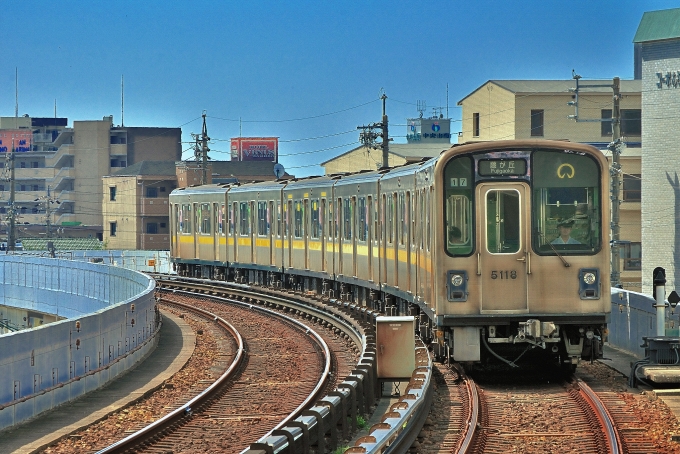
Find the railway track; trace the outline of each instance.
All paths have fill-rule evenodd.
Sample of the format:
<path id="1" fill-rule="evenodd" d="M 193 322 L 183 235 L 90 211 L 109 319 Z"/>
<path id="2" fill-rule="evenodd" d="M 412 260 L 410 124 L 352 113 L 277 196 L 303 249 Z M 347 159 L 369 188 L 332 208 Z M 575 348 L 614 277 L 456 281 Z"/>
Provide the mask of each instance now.
<path id="1" fill-rule="evenodd" d="M 619 411 L 610 411 L 613 407 L 611 399 L 602 399 L 583 381 L 575 377 L 568 381 L 526 383 L 516 380 L 504 383 L 486 383 L 482 385 L 473 382 L 458 370 L 439 366 L 433 409 L 415 447 L 415 452 L 424 454 L 439 453 L 501 453 L 514 452 L 531 453 L 560 452 L 597 453 L 634 453 L 649 452 L 649 445 L 638 439 L 639 443 L 631 450 L 631 439 L 621 436 L 624 421 L 636 425 L 623 405 L 619 407 Z M 630 432 L 639 435 L 639 431 L 633 428 Z"/>
<path id="2" fill-rule="evenodd" d="M 123 440 L 100 451 L 104 453 L 124 452 L 132 447 L 139 452 L 238 452 L 281 422 L 295 416 L 315 399 L 326 384 L 331 368 L 330 352 L 324 341 L 307 326 L 288 318 L 282 320 L 268 311 L 247 305 L 220 304 L 203 298 L 199 303 L 194 296 L 176 292 L 163 297 L 162 301 L 185 310 L 201 306 L 205 315 L 223 325 L 223 320 L 231 320 L 235 327 L 229 329 L 238 347 L 238 353 L 221 377 L 200 394 L 168 415 Z"/>

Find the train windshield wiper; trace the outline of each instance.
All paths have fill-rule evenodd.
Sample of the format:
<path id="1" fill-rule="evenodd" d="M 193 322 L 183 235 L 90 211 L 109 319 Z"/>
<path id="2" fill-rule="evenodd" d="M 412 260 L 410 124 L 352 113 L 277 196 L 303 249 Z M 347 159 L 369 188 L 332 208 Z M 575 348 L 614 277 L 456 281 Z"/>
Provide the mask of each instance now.
<path id="1" fill-rule="evenodd" d="M 560 258 L 565 267 L 570 267 L 570 265 L 560 253 L 559 255 L 559 253 L 551 242 L 548 242 L 548 243 L 557 256 Z"/>

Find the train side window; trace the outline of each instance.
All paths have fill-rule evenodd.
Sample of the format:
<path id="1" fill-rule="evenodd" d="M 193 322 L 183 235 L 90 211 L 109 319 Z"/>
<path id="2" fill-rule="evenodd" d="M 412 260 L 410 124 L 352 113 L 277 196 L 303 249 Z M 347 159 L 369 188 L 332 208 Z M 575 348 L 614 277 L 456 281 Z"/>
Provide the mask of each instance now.
<path id="1" fill-rule="evenodd" d="M 533 189 L 532 193 L 533 219 L 532 239 L 533 249 L 539 254 L 545 255 L 594 254 L 600 250 L 602 243 L 601 232 L 602 204 L 600 186 L 600 169 L 596 160 L 586 155 L 540 150 L 533 153 L 532 160 Z"/>
<path id="2" fill-rule="evenodd" d="M 258 201 L 258 236 L 265 236 L 269 234 L 268 230 L 267 207 L 267 201 Z"/>
<path id="3" fill-rule="evenodd" d="M 343 225 L 343 232 L 344 236 L 343 236 L 345 240 L 352 240 L 352 232 L 353 216 L 351 200 L 349 197 L 344 199 Z"/>
<path id="4" fill-rule="evenodd" d="M 366 197 L 358 197 L 358 203 L 357 210 L 358 214 L 357 237 L 359 241 L 365 242 L 367 238 L 367 220 L 366 201 Z"/>
<path id="5" fill-rule="evenodd" d="M 182 204 L 179 213 L 179 218 L 180 232 L 184 234 L 191 234 L 191 204 Z"/>
<path id="6" fill-rule="evenodd" d="M 407 220 L 408 218 L 406 210 L 405 200 L 405 196 L 403 192 L 398 194 L 398 211 L 399 211 L 397 224 L 399 229 L 398 236 L 400 245 L 404 245 L 407 232 Z"/>
<path id="7" fill-rule="evenodd" d="M 333 208 L 334 204 L 332 198 L 328 204 L 328 217 L 327 215 L 328 223 L 328 240 L 331 241 L 333 240 L 334 236 L 333 222 L 334 222 Z"/>
<path id="8" fill-rule="evenodd" d="M 445 227 L 443 233 L 443 239 L 448 254 L 454 256 L 467 256 L 471 254 L 474 248 L 473 185 L 473 166 L 471 158 L 467 156 L 454 158 L 446 164 L 444 171 L 444 193 Z"/>
<path id="9" fill-rule="evenodd" d="M 281 234 L 281 222 L 282 220 L 281 205 L 280 201 L 277 201 L 276 204 L 277 221 L 276 226 L 276 236 L 280 238 Z"/>
<path id="10" fill-rule="evenodd" d="M 301 201 L 294 201 L 294 238 L 302 238 L 304 234 L 303 217 L 304 213 Z"/>
<path id="11" fill-rule="evenodd" d="M 240 219 L 240 236 L 250 236 L 250 227 L 249 223 L 250 217 L 250 213 L 249 204 L 246 202 L 240 202 L 240 211 L 239 215 Z"/>
<path id="12" fill-rule="evenodd" d="M 310 212 L 311 218 L 311 231 L 310 235 L 312 239 L 319 239 L 320 233 L 320 225 L 319 218 L 320 220 L 319 209 L 319 203 L 318 199 L 311 200 L 311 214 Z"/>
<path id="13" fill-rule="evenodd" d="M 236 207 L 236 203 L 230 204 L 230 206 L 228 215 L 229 219 L 228 218 L 229 228 L 229 235 L 233 237 L 235 230 L 235 219 Z"/>
<path id="14" fill-rule="evenodd" d="M 219 213 L 219 231 L 222 236 L 224 236 L 226 232 L 226 223 L 225 208 L 225 204 L 221 204 L 221 207 Z"/>
<path id="15" fill-rule="evenodd" d="M 492 253 L 514 253 L 518 252 L 521 246 L 520 233 L 520 196 L 518 191 L 514 190 L 489 190 L 486 195 L 486 226 L 487 250 Z"/>

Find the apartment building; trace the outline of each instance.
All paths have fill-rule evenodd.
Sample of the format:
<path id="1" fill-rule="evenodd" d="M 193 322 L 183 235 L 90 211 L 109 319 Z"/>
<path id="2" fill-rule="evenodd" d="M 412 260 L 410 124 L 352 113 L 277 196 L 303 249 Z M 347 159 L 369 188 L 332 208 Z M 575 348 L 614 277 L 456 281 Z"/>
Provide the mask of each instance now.
<path id="1" fill-rule="evenodd" d="M 6 234 L 8 212 L 10 197 L 10 152 L 14 149 L 16 223 L 26 230 L 31 226 L 30 235 L 39 234 L 37 226 L 46 226 L 48 214 L 55 231 L 61 226 L 62 232 L 73 226 L 86 227 L 102 240 L 103 234 L 102 200 L 103 194 L 102 177 L 144 160 L 168 161 L 172 163 L 181 159 L 181 129 L 113 126 L 113 117 L 107 116 L 101 120 L 87 121 L 74 121 L 72 127 L 68 127 L 68 118 L 34 118 L 24 117 L 0 117 L 0 153 L 5 152 L 4 159 L 0 158 L 0 215 L 2 219 L 2 234 Z"/>
<path id="2" fill-rule="evenodd" d="M 576 91 L 576 79 L 566 80 L 489 80 L 457 103 L 462 109 L 462 129 L 458 139 L 458 143 L 512 139 L 557 139 L 590 144 L 601 150 L 611 162 L 611 152 L 607 149 L 612 137 L 611 121 L 613 102 L 612 80 L 579 80 L 578 97 Z M 621 132 L 625 146 L 620 158 L 623 175 L 623 183 L 620 189 L 620 237 L 622 241 L 621 252 L 621 280 L 626 289 L 641 291 L 642 256 L 641 251 L 641 199 L 642 139 L 641 80 L 621 80 Z"/>

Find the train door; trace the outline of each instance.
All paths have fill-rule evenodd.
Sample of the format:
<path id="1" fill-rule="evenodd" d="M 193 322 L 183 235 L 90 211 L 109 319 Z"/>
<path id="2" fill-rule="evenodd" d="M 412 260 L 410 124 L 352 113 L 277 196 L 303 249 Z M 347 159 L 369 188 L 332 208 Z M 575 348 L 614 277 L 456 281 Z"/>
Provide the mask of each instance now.
<path id="1" fill-rule="evenodd" d="M 406 230 L 406 243 L 407 265 L 407 283 L 408 291 L 415 292 L 416 289 L 414 279 L 415 281 L 415 274 L 413 270 L 414 264 L 414 260 L 412 248 L 413 246 L 413 232 L 411 220 L 413 218 L 412 205 L 411 192 L 407 190 L 405 204 L 406 202 L 404 221 L 404 227 Z"/>
<path id="2" fill-rule="evenodd" d="M 400 212 L 397 193 L 393 193 L 389 199 L 388 220 L 388 235 L 390 239 L 391 249 L 390 257 L 393 265 L 393 272 L 392 270 L 393 281 L 392 285 L 395 287 L 399 287 L 399 226 L 401 222 L 401 218 L 399 216 L 404 214 Z"/>
<path id="3" fill-rule="evenodd" d="M 373 231 L 372 233 L 373 225 L 373 200 L 372 196 L 368 196 L 366 206 L 364 209 L 365 210 L 366 226 L 365 225 L 367 248 L 367 255 L 368 277 L 369 282 L 374 280 L 373 271 Z"/>
<path id="4" fill-rule="evenodd" d="M 257 215 L 256 206 L 254 201 L 250 201 L 248 205 L 249 206 L 248 215 L 250 243 L 250 256 L 249 263 L 257 263 L 256 256 L 256 248 L 257 228 L 257 224 L 255 220 Z"/>
<path id="5" fill-rule="evenodd" d="M 194 240 L 194 259 L 200 259 L 200 241 L 199 236 L 201 232 L 201 212 L 199 203 L 194 203 L 193 206 L 194 215 L 192 220 L 194 228 L 193 232 L 194 232 L 193 238 Z"/>
<path id="6" fill-rule="evenodd" d="M 239 226 L 237 219 L 238 211 L 236 202 L 233 202 L 230 206 L 230 228 L 229 226 L 230 233 L 230 243 L 232 246 L 232 252 L 231 257 L 233 262 L 238 262 L 238 250 L 237 243 L 238 245 L 237 236 L 237 230 L 236 226 Z"/>
<path id="7" fill-rule="evenodd" d="M 343 247 L 345 232 L 345 212 L 342 198 L 338 198 L 336 207 L 337 211 L 336 216 L 338 217 L 338 221 L 336 225 L 336 233 L 337 255 L 338 259 L 337 266 L 338 274 L 344 275 L 344 271 L 343 266 L 344 262 L 343 257 Z"/>
<path id="8" fill-rule="evenodd" d="M 309 238 L 311 234 L 311 231 L 309 227 L 310 219 L 309 199 L 304 199 L 303 204 L 302 218 L 303 222 L 302 231 L 302 239 L 304 243 L 304 265 L 303 269 L 310 270 L 309 261 Z"/>
<path id="9" fill-rule="evenodd" d="M 275 231 L 277 227 L 275 223 L 274 214 L 274 201 L 269 201 L 266 216 L 268 236 L 269 246 L 269 265 L 275 265 L 275 256 L 274 252 L 275 246 Z"/>
<path id="10" fill-rule="evenodd" d="M 327 217 L 326 208 L 326 199 L 322 198 L 320 201 L 319 212 L 319 218 L 318 222 L 320 231 L 321 249 L 321 271 L 326 272 L 328 268 L 326 262 L 327 258 L 326 247 L 327 242 L 326 231 L 326 226 L 325 221 Z"/>
<path id="11" fill-rule="evenodd" d="M 288 267 L 292 269 L 293 263 L 293 242 L 292 238 L 293 232 L 292 224 L 293 208 L 293 203 L 292 199 L 287 201 L 286 220 L 286 229 L 285 234 L 288 246 Z"/>
<path id="12" fill-rule="evenodd" d="M 221 212 L 220 207 L 218 203 L 213 203 L 213 254 L 215 261 L 221 261 L 220 246 L 220 239 L 222 232 L 222 223 Z"/>
<path id="13" fill-rule="evenodd" d="M 380 283 L 387 283 L 386 275 L 387 277 L 387 224 L 386 220 L 387 202 L 387 196 L 383 193 L 382 199 L 382 203 L 380 207 L 380 218 L 381 216 L 380 231 L 381 236 L 380 245 L 381 243 L 380 252 L 380 258 L 381 267 Z"/>
<path id="14" fill-rule="evenodd" d="M 480 243 L 478 248 L 479 254 L 478 274 L 481 274 L 481 290 L 482 294 L 481 309 L 482 313 L 528 313 L 527 288 L 528 277 L 526 265 L 530 222 L 529 191 L 527 185 L 522 183 L 483 183 L 477 187 L 477 200 L 480 205 L 478 211 L 478 236 Z"/>

